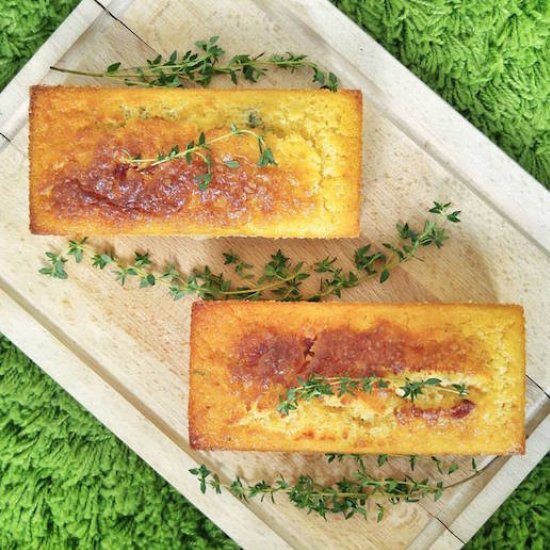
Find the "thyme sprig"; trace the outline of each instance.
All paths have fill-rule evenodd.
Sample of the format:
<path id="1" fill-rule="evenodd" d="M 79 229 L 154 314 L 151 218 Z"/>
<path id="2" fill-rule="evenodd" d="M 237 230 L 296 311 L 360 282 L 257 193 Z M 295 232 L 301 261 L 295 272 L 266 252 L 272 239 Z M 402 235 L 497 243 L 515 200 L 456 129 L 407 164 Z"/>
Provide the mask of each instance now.
<path id="1" fill-rule="evenodd" d="M 460 211 L 451 211 L 451 202 L 444 203 L 434 202 L 428 212 L 434 215 L 431 219 L 426 219 L 421 229 L 414 229 L 409 223 L 401 224 L 395 224 L 399 240 L 393 243 L 385 242 L 375 250 L 372 244 L 368 244 L 357 249 L 354 255 L 354 261 L 357 271 L 351 271 L 346 272 L 336 264 L 337 258 L 327 257 L 314 264 L 314 272 L 327 275 L 321 279 L 319 291 L 310 297 L 309 301 L 321 301 L 325 296 L 334 295 L 340 298 L 342 290 L 356 287 L 360 282 L 362 277 L 371 278 L 377 277 L 380 283 L 386 282 L 389 278 L 392 271 L 401 264 L 414 259 L 425 261 L 417 255 L 423 247 L 434 246 L 439 250 L 449 238 L 446 226 L 447 221 L 453 224 L 460 223 Z M 386 252 L 381 251 L 386 248 Z"/>
<path id="2" fill-rule="evenodd" d="M 389 279 L 389 272 L 410 259 L 416 258 L 419 248 L 434 245 L 439 249 L 448 238 L 445 222 L 459 223 L 459 211 L 449 212 L 450 204 L 435 203 L 430 211 L 437 218 L 424 221 L 424 230 L 417 233 L 407 224 L 397 226 L 399 237 L 403 234 L 402 227 L 407 227 L 407 238 L 392 245 L 395 250 L 402 252 L 387 256 L 381 252 L 375 252 L 369 256 L 370 244 L 356 249 L 354 256 L 357 270 L 346 272 L 336 265 L 337 258 L 325 258 L 308 267 L 302 262 L 295 263 L 279 249 L 263 267 L 256 280 L 252 271 L 254 267 L 230 251 L 224 254 L 225 265 L 234 265 L 237 274 L 241 280 L 237 282 L 228 279 L 224 273 L 214 273 L 208 265 L 185 274 L 172 263 L 168 264 L 162 269 L 156 269 L 149 255 L 136 252 L 133 262 L 117 257 L 112 251 L 97 250 L 89 246 L 87 238 L 69 241 L 68 250 L 63 253 L 51 251 L 46 253 L 48 265 L 39 270 L 41 274 L 60 279 L 67 279 L 66 262 L 71 257 L 79 264 L 88 255 L 92 261 L 92 265 L 99 269 L 112 268 L 118 281 L 123 285 L 128 279 L 137 278 L 140 282 L 140 288 L 154 286 L 158 283 L 167 286 L 170 294 L 175 301 L 191 294 L 209 300 L 230 299 L 254 300 L 264 298 L 286 301 L 319 301 L 330 296 L 341 297 L 342 291 L 356 286 L 361 282 L 377 275 L 379 282 L 383 283 Z M 318 292 L 308 295 L 303 292 L 302 283 L 316 273 L 321 275 Z"/>
<path id="3" fill-rule="evenodd" d="M 82 76 L 103 78 L 121 82 L 129 86 L 166 87 L 185 87 L 192 82 L 204 87 L 209 86 L 214 76 L 225 76 L 230 78 L 233 83 L 237 84 L 240 78 L 250 82 L 256 82 L 266 75 L 270 68 L 287 70 L 292 73 L 300 69 L 309 69 L 312 73 L 314 82 L 327 89 L 335 92 L 338 88 L 338 79 L 332 72 L 321 70 L 317 64 L 308 59 L 306 55 L 289 52 L 267 56 L 263 53 L 255 55 L 245 54 L 234 55 L 224 64 L 220 62 L 226 52 L 218 43 L 219 36 L 213 36 L 208 39 L 195 42 L 197 51 L 189 50 L 180 56 L 176 50 L 165 58 L 160 55 L 153 59 L 149 59 L 144 66 L 123 67 L 121 62 L 112 63 L 103 72 L 91 72 L 55 67 L 50 69 L 60 72 Z"/>
<path id="4" fill-rule="evenodd" d="M 373 504 L 377 522 L 381 521 L 385 514 L 384 501 L 394 505 L 404 502 L 413 503 L 431 495 L 435 502 L 442 497 L 444 491 L 462 484 L 479 475 L 483 470 L 475 470 L 473 474 L 461 480 L 445 485 L 442 480 L 436 481 L 426 478 L 418 480 L 406 474 L 401 480 L 393 477 L 377 478 L 368 473 L 361 455 L 352 455 L 356 461 L 359 468 L 349 477 L 344 477 L 329 486 L 318 483 L 309 475 L 300 475 L 294 483 L 288 481 L 282 476 L 272 483 L 263 480 L 252 484 L 245 482 L 237 476 L 229 483 L 223 483 L 218 476 L 203 464 L 188 471 L 198 478 L 201 492 L 206 493 L 208 489 L 213 489 L 218 495 L 225 489 L 238 499 L 246 502 L 250 499 L 259 498 L 263 502 L 266 497 L 275 503 L 275 494 L 284 494 L 297 508 L 316 513 L 326 519 L 328 514 L 342 514 L 346 520 L 357 514 L 367 518 L 369 514 L 369 504 Z M 329 462 L 331 456 L 337 457 L 343 455 L 327 455 Z M 455 467 L 448 474 L 456 472 Z"/>
<path id="5" fill-rule="evenodd" d="M 469 391 L 465 384 L 452 384 L 449 386 L 443 385 L 441 380 L 437 378 L 429 378 L 425 380 L 416 380 L 416 381 L 405 378 L 405 384 L 399 388 L 396 392 L 399 396 L 405 399 L 410 399 L 413 403 L 416 398 L 424 393 L 424 389 L 429 387 L 436 388 L 441 391 L 457 394 L 460 396 L 464 396 L 468 395 Z"/>
<path id="6" fill-rule="evenodd" d="M 61 254 L 57 254 L 51 251 L 45 253 L 49 265 L 39 269 L 39 273 L 54 278 L 63 279 L 67 279 L 68 275 L 65 269 L 65 264 L 67 263 L 68 259 Z M 80 263 L 84 257 L 84 248 L 89 238 L 85 237 L 80 240 L 69 240 L 68 247 L 66 254 L 73 257 L 76 263 Z"/>
<path id="7" fill-rule="evenodd" d="M 414 472 L 419 459 L 425 458 L 430 460 L 436 467 L 439 474 L 446 475 L 451 475 L 460 469 L 459 465 L 455 462 L 444 462 L 439 458 L 434 456 L 426 457 L 420 457 L 417 455 L 411 455 L 379 454 L 376 460 L 378 468 L 390 463 L 390 459 L 407 460 L 410 470 Z M 366 469 L 365 459 L 369 456 L 362 454 L 326 453 L 325 456 L 329 464 L 336 461 L 341 464 L 345 459 L 352 459 L 357 466 Z M 472 456 L 471 471 L 478 472 L 477 464 Z"/>
<path id="8" fill-rule="evenodd" d="M 397 396 L 414 402 L 416 398 L 424 393 L 425 388 L 431 388 L 463 396 L 468 395 L 468 389 L 465 384 L 456 384 L 446 385 L 440 378 L 430 378 L 423 380 L 412 380 L 406 377 L 403 386 L 396 386 L 401 382 L 397 379 L 369 376 L 356 378 L 344 376 L 325 377 L 314 374 L 305 379 L 298 377 L 298 384 L 288 389 L 284 396 L 280 396 L 277 410 L 284 415 L 288 415 L 290 411 L 297 409 L 300 401 L 310 401 L 316 398 L 331 396 L 343 397 L 345 395 L 355 396 L 358 392 L 372 393 L 375 388 L 382 389 L 394 387 Z"/>
<path id="9" fill-rule="evenodd" d="M 451 211 L 451 202 L 445 203 L 434 202 L 428 212 L 435 215 L 433 219 L 426 219 L 421 230 L 415 229 L 408 223 L 395 225 L 400 241 L 396 243 L 384 242 L 381 246 L 390 252 L 371 251 L 371 245 L 367 245 L 358 249 L 355 254 L 355 264 L 357 268 L 372 277 L 378 276 L 381 283 L 386 281 L 390 276 L 391 271 L 400 264 L 415 259 L 423 261 L 417 254 L 421 248 L 433 245 L 440 249 L 448 238 L 445 222 L 460 223 L 460 210 Z"/>
<path id="10" fill-rule="evenodd" d="M 65 269 L 65 263 L 69 260 L 61 255 L 53 252 L 46 252 L 47 261 L 49 265 L 43 267 L 39 269 L 39 273 L 51 277 L 61 279 L 67 279 L 68 275 Z"/>
<path id="11" fill-rule="evenodd" d="M 162 284 L 167 287 L 169 294 L 176 301 L 187 295 L 193 295 L 206 300 L 240 299 L 245 300 L 255 300 L 267 293 L 281 300 L 290 300 L 301 295 L 300 285 L 311 275 L 305 271 L 303 261 L 295 264 L 279 250 L 271 256 L 269 261 L 263 267 L 262 274 L 257 280 L 255 285 L 243 286 L 225 278 L 223 273 L 215 274 L 209 266 L 194 270 L 186 275 L 173 263 L 167 263 L 163 270 L 156 270 L 149 254 L 135 251 L 133 261 L 127 262 L 118 257 L 111 251 L 97 251 L 88 245 L 88 238 L 70 241 L 68 250 L 65 254 L 45 253 L 50 266 L 40 268 L 39 273 L 53 278 L 68 279 L 68 274 L 64 268 L 70 255 L 79 263 L 88 255 L 91 259 L 92 266 L 100 270 L 110 268 L 117 281 L 123 286 L 132 278 L 138 279 L 140 289 Z M 249 274 L 244 274 L 244 269 L 249 269 L 250 265 L 243 262 L 234 253 L 224 253 L 226 262 L 231 264 L 237 262 L 236 271 L 242 279 L 250 279 Z"/>
<path id="12" fill-rule="evenodd" d="M 252 136 L 258 143 L 259 156 L 257 166 L 263 168 L 269 165 L 277 165 L 272 151 L 266 144 L 264 136 L 249 129 L 239 128 L 231 122 L 229 132 L 208 140 L 204 132 L 200 133 L 197 139 L 190 142 L 182 150 L 177 143 L 166 153 L 159 152 L 155 158 L 142 158 L 141 155 L 133 156 L 128 153 L 121 161 L 122 163 L 137 166 L 141 168 L 150 168 L 179 159 L 185 159 L 187 164 L 191 164 L 194 156 L 199 157 L 203 162 L 206 168 L 206 173 L 195 176 L 194 180 L 198 185 L 199 189 L 203 191 L 207 189 L 213 178 L 211 147 L 215 143 L 223 141 L 233 137 L 244 136 Z M 227 167 L 234 169 L 239 167 L 240 163 L 234 159 L 223 161 Z"/>

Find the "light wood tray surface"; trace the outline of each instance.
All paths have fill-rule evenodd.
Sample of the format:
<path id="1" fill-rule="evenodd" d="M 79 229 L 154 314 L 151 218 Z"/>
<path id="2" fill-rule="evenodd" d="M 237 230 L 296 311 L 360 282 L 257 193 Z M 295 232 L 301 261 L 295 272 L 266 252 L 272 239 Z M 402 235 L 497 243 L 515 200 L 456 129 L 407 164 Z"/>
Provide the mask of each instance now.
<path id="1" fill-rule="evenodd" d="M 0 190 L 0 329 L 75 398 L 244 548 L 458 548 L 469 539 L 550 448 L 550 369 L 548 365 L 548 327 L 550 323 L 550 194 L 327 1 L 286 1 L 145 0 L 103 1 L 84 0 L 0 96 Z M 524 304 L 527 321 L 528 380 L 527 389 L 527 455 L 480 459 L 479 464 L 492 463 L 480 477 L 444 494 L 442 499 L 392 507 L 384 521 L 330 517 L 327 521 L 296 509 L 281 497 L 277 504 L 242 503 L 228 494 L 203 496 L 188 469 L 203 462 L 226 478 L 238 473 L 249 480 L 307 470 L 325 478 L 335 473 L 323 458 L 271 453 L 202 453 L 191 451 L 187 439 L 187 374 L 190 301 L 173 302 L 159 289 L 120 288 L 110 276 L 87 265 L 69 266 L 68 281 L 52 281 L 37 274 L 44 250 L 64 248 L 64 239 L 33 236 L 28 231 L 28 86 L 39 83 L 107 84 L 50 72 L 50 64 L 93 71 L 116 61 L 135 65 L 160 53 L 189 49 L 193 42 L 217 34 L 227 52 L 304 52 L 338 75 L 345 87 L 364 91 L 364 179 L 361 239 L 330 241 L 227 239 L 198 241 L 182 238 L 117 238 L 110 241 L 121 256 L 128 256 L 136 249 L 148 249 L 158 263 L 176 258 L 184 271 L 205 264 L 221 270 L 221 252 L 231 249 L 258 265 L 280 246 L 293 258 L 313 261 L 328 255 L 349 258 L 360 243 L 390 240 L 397 220 L 421 221 L 433 200 L 451 200 L 462 212 L 463 223 L 452 227 L 452 238 L 441 251 L 425 251 L 428 261 L 407 264 L 382 285 L 373 282 L 347 292 L 344 299 L 351 301 L 396 302 L 495 302 Z M 311 87 L 310 75 L 280 72 L 273 72 L 260 84 L 265 87 Z M 229 86 L 228 81 L 216 80 L 215 87 Z M 91 239 L 100 247 L 107 240 Z"/>

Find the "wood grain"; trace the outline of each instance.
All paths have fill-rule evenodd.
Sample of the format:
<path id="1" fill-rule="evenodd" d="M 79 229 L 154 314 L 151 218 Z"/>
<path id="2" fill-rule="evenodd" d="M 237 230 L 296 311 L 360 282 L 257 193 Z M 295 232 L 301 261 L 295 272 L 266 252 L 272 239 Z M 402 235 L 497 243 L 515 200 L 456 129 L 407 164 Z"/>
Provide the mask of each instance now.
<path id="1" fill-rule="evenodd" d="M 265 453 L 194 453 L 187 443 L 187 380 L 189 301 L 173 302 L 159 289 L 120 289 L 109 275 L 86 266 L 69 266 L 70 279 L 63 282 L 41 278 L 37 273 L 44 250 L 64 247 L 63 239 L 33 236 L 28 232 L 27 123 L 16 115 L 4 127 L 17 129 L 0 153 L 2 201 L 0 215 L 0 329 L 162 475 L 245 548 L 407 548 L 457 548 L 472 535 L 550 447 L 550 442 L 539 428 L 549 412 L 550 369 L 546 366 L 550 294 L 547 218 L 544 214 L 548 199 L 533 180 L 328 3 L 292 1 L 284 4 L 243 0 L 234 3 L 131 0 L 114 0 L 101 15 L 90 9 L 90 23 L 76 41 L 55 46 L 63 55 L 54 62 L 62 66 L 94 70 L 117 59 L 133 65 L 154 54 L 187 49 L 194 41 L 217 33 L 228 52 L 251 52 L 251 44 L 269 52 L 291 49 L 313 55 L 340 76 L 345 86 L 362 88 L 365 96 L 362 239 L 327 242 L 226 239 L 199 241 L 182 238 L 116 238 L 111 241 L 120 256 L 129 256 L 135 248 L 149 250 L 158 263 L 176 258 L 184 271 L 206 263 L 219 270 L 222 266 L 221 252 L 231 248 L 254 263 L 261 263 L 280 246 L 290 255 L 310 262 L 330 254 L 349 259 L 357 246 L 369 240 L 382 241 L 392 237 L 396 220 L 421 221 L 432 200 L 452 200 L 463 212 L 463 224 L 451 228 L 452 238 L 441 251 L 426 251 L 426 261 L 407 264 L 384 285 L 370 284 L 348 291 L 345 300 L 386 302 L 439 301 L 513 302 L 525 305 L 528 343 L 528 453 L 524 457 L 484 459 L 492 465 L 482 476 L 445 495 L 440 503 L 425 502 L 394 507 L 382 523 L 353 519 L 344 525 L 339 517 L 324 521 L 299 511 L 282 499 L 277 505 L 243 504 L 231 497 L 203 497 L 186 469 L 202 461 L 228 478 L 237 473 L 249 479 L 308 470 L 329 480 L 334 473 L 322 457 Z M 98 83 L 47 72 L 43 62 L 26 74 L 24 83 Z M 271 73 L 262 86 L 310 87 L 310 75 Z M 25 100 L 8 89 L 0 97 L 0 105 L 14 105 Z M 396 460 L 389 468 L 398 472 L 404 465 Z M 106 246 L 106 239 L 91 239 L 95 245 Z"/>

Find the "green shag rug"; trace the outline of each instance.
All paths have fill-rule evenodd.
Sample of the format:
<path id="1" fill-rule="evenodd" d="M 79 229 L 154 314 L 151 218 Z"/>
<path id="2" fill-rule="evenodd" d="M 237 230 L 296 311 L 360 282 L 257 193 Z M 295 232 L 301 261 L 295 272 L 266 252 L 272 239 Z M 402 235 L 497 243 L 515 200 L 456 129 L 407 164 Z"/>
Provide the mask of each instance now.
<path id="1" fill-rule="evenodd" d="M 123 548 L 174 549 L 235 548 L 235 544 L 110 433 L 9 342 L 0 335 L 0 549 Z M 334 3 L 363 27 L 415 73 L 546 186 L 550 188 L 550 0 L 339 0 Z M 532 548 L 541 550 L 550 546 L 550 456 L 546 457 L 467 546 L 476 549 Z M 0 0 L 0 90 L 77 4 L 73 0 Z"/>

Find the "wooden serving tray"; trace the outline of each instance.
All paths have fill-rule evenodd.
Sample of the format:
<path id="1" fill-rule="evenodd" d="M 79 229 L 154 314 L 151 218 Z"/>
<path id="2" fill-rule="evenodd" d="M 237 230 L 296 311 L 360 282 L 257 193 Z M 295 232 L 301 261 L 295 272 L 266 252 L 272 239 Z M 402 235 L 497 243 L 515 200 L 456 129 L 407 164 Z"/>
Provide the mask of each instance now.
<path id="1" fill-rule="evenodd" d="M 550 194 L 327 1 L 291 1 L 141 0 L 100 1 L 84 0 L 0 96 L 1 170 L 0 235 L 0 330 L 90 411 L 244 548 L 458 548 L 469 539 L 550 448 L 548 337 L 550 302 Z M 528 372 L 527 389 L 527 455 L 479 460 L 492 463 L 481 476 L 446 493 L 441 500 L 394 506 L 381 523 L 356 517 L 344 524 L 340 516 L 324 520 L 297 509 L 280 497 L 278 504 L 242 503 L 228 494 L 203 496 L 188 469 L 202 462 L 227 478 L 237 473 L 250 480 L 311 470 L 320 476 L 336 475 L 338 467 L 327 468 L 325 458 L 271 453 L 199 453 L 190 450 L 187 439 L 187 381 L 189 300 L 174 303 L 159 289 L 121 289 L 107 273 L 97 271 L 88 265 L 69 266 L 70 280 L 61 282 L 37 274 L 45 250 L 65 247 L 64 239 L 32 236 L 28 229 L 27 107 L 29 85 L 40 83 L 98 84 L 88 79 L 69 78 L 49 70 L 51 64 L 94 71 L 118 60 L 134 65 L 159 53 L 188 49 L 195 40 L 217 35 L 228 52 L 292 51 L 309 54 L 339 76 L 344 86 L 364 91 L 364 196 L 361 239 L 333 241 L 281 241 L 230 239 L 198 241 L 182 238 L 118 238 L 111 240 L 120 256 L 130 255 L 134 249 L 148 249 L 159 263 L 176 257 L 184 271 L 206 263 L 221 269 L 221 252 L 231 248 L 258 265 L 280 246 L 293 258 L 311 261 L 330 255 L 348 259 L 360 243 L 391 238 L 396 220 L 420 221 L 433 200 L 451 200 L 463 213 L 463 223 L 452 228 L 452 240 L 439 252 L 427 250 L 428 261 L 407 264 L 382 285 L 374 282 L 346 292 L 344 299 L 352 301 L 398 302 L 422 301 L 523 303 L 527 319 Z M 309 75 L 278 72 L 263 80 L 262 87 L 312 87 Z M 215 86 L 231 86 L 227 81 L 217 80 Z M 399 460 L 389 468 L 399 474 Z"/>

